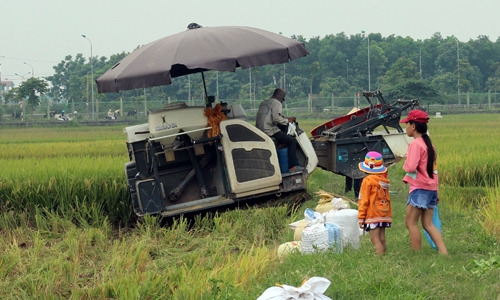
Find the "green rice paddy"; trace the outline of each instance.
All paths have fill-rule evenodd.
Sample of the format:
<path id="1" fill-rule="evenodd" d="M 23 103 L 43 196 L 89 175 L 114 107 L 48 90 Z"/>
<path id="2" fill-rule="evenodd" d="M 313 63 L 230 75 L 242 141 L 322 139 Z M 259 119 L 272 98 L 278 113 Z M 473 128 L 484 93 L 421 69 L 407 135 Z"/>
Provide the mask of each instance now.
<path id="1" fill-rule="evenodd" d="M 341 254 L 326 253 L 313 255 L 292 254 L 280 262 L 276 256 L 277 246 L 294 238 L 286 224 L 302 218 L 304 209 L 316 207 L 316 198 L 294 209 L 283 199 L 281 204 L 238 209 L 216 214 L 201 214 L 192 220 L 176 219 L 170 226 L 162 226 L 155 217 L 146 217 L 136 222 L 131 212 L 123 167 L 128 158 L 122 128 L 4 128 L 0 130 L 0 209 L 0 299 L 255 299 L 267 288 L 277 283 L 299 286 L 303 280 L 313 276 L 323 276 L 333 282 L 325 294 L 333 299 L 496 299 L 500 293 L 500 269 L 495 262 L 500 250 L 500 189 L 499 184 L 500 114 L 446 115 L 441 119 L 431 119 L 428 127 L 437 150 L 440 179 L 440 212 L 443 223 L 443 235 L 451 256 L 442 257 L 423 240 L 421 253 L 413 253 L 404 223 L 405 201 L 409 189 L 400 181 L 404 174 L 402 162 L 390 168 L 393 212 L 393 227 L 387 233 L 388 252 L 384 258 L 377 257 L 369 239 L 363 237 L 360 250 L 347 249 Z M 343 177 L 317 169 L 307 183 L 310 195 L 319 189 L 343 194 L 344 182 Z M 301 127 L 308 131 L 322 121 L 301 119 Z"/>

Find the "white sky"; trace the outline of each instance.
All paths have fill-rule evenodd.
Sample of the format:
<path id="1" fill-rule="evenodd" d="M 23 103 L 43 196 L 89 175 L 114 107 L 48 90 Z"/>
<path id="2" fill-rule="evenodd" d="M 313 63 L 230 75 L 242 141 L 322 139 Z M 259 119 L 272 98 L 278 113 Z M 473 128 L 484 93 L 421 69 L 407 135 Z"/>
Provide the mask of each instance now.
<path id="1" fill-rule="evenodd" d="M 288 36 L 295 34 L 307 38 L 342 32 L 350 36 L 364 30 L 368 33 L 380 33 L 385 37 L 392 34 L 420 39 L 430 38 L 435 32 L 440 32 L 443 37 L 454 35 L 464 42 L 486 34 L 494 42 L 500 35 L 500 1 L 492 0 L 418 0 L 380 0 L 376 1 L 360 0 L 330 1 L 266 0 L 190 0 L 177 1 L 167 0 L 13 0 L 0 0 L 0 59 L 2 80 L 13 80 L 17 86 L 22 79 L 14 73 L 28 77 L 32 67 L 23 63 L 31 64 L 36 77 L 52 75 L 54 66 L 66 56 L 81 53 L 86 57 L 90 57 L 90 43 L 80 35 L 85 34 L 92 42 L 94 56 L 110 56 L 116 53 L 132 51 L 136 46 L 145 44 L 162 37 L 186 30 L 187 25 L 192 22 L 207 26 L 235 25 L 256 27 Z"/>

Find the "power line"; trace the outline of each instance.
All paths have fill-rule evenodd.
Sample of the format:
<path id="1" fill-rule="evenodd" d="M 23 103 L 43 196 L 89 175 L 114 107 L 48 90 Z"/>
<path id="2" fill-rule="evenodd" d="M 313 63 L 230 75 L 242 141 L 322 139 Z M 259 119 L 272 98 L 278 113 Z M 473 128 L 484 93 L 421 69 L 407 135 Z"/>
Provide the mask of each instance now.
<path id="1" fill-rule="evenodd" d="M 36 60 L 26 59 L 10 57 L 4 56 L 0 56 L 2 58 L 15 60 L 26 61 L 36 62 L 49 63 L 56 63 L 56 64 L 60 62 L 48 61 Z"/>
<path id="2" fill-rule="evenodd" d="M 51 76 L 55 74 L 49 74 L 37 73 L 36 76 L 33 77 Z M 2 73 L 2 78 L 12 76 L 16 76 L 18 75 L 12 74 L 6 74 Z"/>

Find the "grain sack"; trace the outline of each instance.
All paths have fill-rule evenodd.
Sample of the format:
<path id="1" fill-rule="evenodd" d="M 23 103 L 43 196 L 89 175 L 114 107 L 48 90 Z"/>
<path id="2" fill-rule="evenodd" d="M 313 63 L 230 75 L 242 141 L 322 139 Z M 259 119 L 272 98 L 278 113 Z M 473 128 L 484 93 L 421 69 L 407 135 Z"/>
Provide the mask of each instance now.
<path id="1" fill-rule="evenodd" d="M 297 221 L 296 221 L 292 223 L 288 224 L 290 229 L 293 231 L 295 231 L 300 221 L 304 221 L 305 220 L 301 220 Z"/>
<path id="2" fill-rule="evenodd" d="M 301 220 L 298 225 L 294 232 L 294 241 L 301 241 L 302 239 L 302 234 L 303 230 L 307 227 L 308 224 L 309 223 L 304 220 Z"/>
<path id="3" fill-rule="evenodd" d="M 333 200 L 333 195 L 330 194 L 321 190 L 315 193 L 322 197 L 319 199 L 318 204 L 315 209 L 316 212 L 323 213 L 330 210 L 335 209 L 331 202 L 332 198 Z"/>
<path id="4" fill-rule="evenodd" d="M 329 247 L 333 252 L 338 253 L 342 253 L 343 248 L 342 245 L 342 228 L 336 224 L 330 223 L 328 223 L 328 222 L 324 224 L 326 229 L 328 230 L 329 243 Z"/>
<path id="5" fill-rule="evenodd" d="M 338 210 L 343 209 L 349 209 L 350 207 L 350 206 L 348 201 L 341 198 L 333 198 L 331 201 L 332 206 L 336 209 Z"/>
<path id="6" fill-rule="evenodd" d="M 349 202 L 340 198 L 334 198 L 330 201 L 325 203 L 321 203 L 316 206 L 315 211 L 320 213 L 322 214 L 330 210 L 335 210 L 346 209 L 350 208 Z"/>
<path id="7" fill-rule="evenodd" d="M 326 222 L 335 224 L 341 227 L 343 232 L 342 235 L 343 236 L 342 241 L 343 247 L 350 245 L 355 249 L 359 249 L 359 234 L 358 215 L 358 211 L 354 209 L 344 209 L 339 211 L 334 210 L 327 212 L 325 218 Z"/>
<path id="8" fill-rule="evenodd" d="M 299 287 L 290 286 L 285 284 L 271 287 L 265 290 L 262 295 L 257 298 L 257 300 L 292 300 L 296 299 L 313 300 L 333 300 L 323 294 L 327 289 L 331 283 L 328 279 L 321 277 L 312 277 L 306 281 Z"/>
<path id="9" fill-rule="evenodd" d="M 322 204 L 318 204 L 315 209 L 316 212 L 323 213 L 328 211 L 331 210 L 335 209 L 331 202 L 329 202 Z"/>
<path id="10" fill-rule="evenodd" d="M 323 213 L 333 209 L 337 210 L 350 208 L 349 202 L 341 197 L 333 193 L 330 193 L 322 190 L 318 190 L 320 191 L 314 192 L 321 197 L 318 202 L 318 204 L 316 207 L 316 212 Z"/>
<path id="11" fill-rule="evenodd" d="M 301 252 L 301 241 L 292 241 L 294 242 L 289 242 L 281 244 L 278 249 L 278 258 L 281 259 L 287 255 L 291 253 L 297 252 Z"/>
<path id="12" fill-rule="evenodd" d="M 329 247 L 328 231 L 322 222 L 305 228 L 302 233 L 302 242 L 301 247 L 303 255 L 304 254 L 326 251 Z"/>
<path id="13" fill-rule="evenodd" d="M 318 222 L 324 222 L 324 219 L 321 213 L 317 212 L 314 211 L 308 208 L 307 208 L 304 213 L 305 219 L 308 222 L 309 226 L 317 223 Z"/>

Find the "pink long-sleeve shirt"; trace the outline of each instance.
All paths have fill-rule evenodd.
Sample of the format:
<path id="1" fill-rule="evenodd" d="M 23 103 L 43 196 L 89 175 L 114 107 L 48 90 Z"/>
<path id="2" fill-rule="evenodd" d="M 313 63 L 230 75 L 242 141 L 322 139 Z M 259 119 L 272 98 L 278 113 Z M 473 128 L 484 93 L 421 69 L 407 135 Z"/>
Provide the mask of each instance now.
<path id="1" fill-rule="evenodd" d="M 407 173 L 403 179 L 404 183 L 410 183 L 410 193 L 417 189 L 421 189 L 433 191 L 438 191 L 438 177 L 436 160 L 434 160 L 433 173 L 433 178 L 430 178 L 427 172 L 427 165 L 428 157 L 427 146 L 422 138 L 415 139 L 409 144 L 406 161 L 403 167 Z M 434 146 L 433 146 L 435 154 L 436 152 Z"/>

